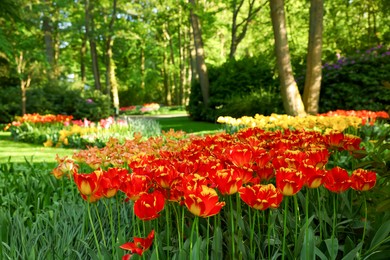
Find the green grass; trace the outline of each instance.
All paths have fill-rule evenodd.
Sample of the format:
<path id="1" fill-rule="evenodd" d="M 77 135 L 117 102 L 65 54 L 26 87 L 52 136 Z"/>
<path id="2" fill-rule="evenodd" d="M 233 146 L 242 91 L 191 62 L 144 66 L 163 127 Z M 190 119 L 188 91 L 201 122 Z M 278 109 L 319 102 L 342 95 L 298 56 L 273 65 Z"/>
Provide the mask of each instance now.
<path id="1" fill-rule="evenodd" d="M 57 153 L 61 157 L 68 155 L 72 155 L 74 151 L 73 149 L 51 148 L 40 145 L 35 145 L 31 144 L 12 141 L 10 137 L 10 133 L 6 132 L 0 132 L 0 163 L 13 162 L 25 162 L 27 158 L 31 162 L 55 162 L 55 157 Z"/>
<path id="2" fill-rule="evenodd" d="M 220 131 L 223 130 L 223 126 L 220 124 L 205 122 L 194 121 L 190 118 L 186 116 L 181 117 L 161 118 L 156 119 L 160 125 L 162 130 L 167 131 L 171 129 L 184 131 L 188 133 L 205 134 L 215 133 Z"/>

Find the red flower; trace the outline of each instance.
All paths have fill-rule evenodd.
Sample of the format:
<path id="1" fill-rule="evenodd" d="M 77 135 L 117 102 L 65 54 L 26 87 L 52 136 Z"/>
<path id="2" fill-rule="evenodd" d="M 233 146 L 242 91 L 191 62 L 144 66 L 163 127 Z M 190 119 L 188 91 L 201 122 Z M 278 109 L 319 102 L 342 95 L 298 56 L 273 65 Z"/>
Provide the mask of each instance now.
<path id="1" fill-rule="evenodd" d="M 237 144 L 227 150 L 226 158 L 234 165 L 238 167 L 249 167 L 252 163 L 252 152 L 249 145 Z"/>
<path id="2" fill-rule="evenodd" d="M 123 180 L 127 177 L 128 173 L 129 172 L 125 169 L 117 168 L 111 168 L 104 172 L 100 180 L 99 187 L 99 192 L 101 192 L 104 197 L 109 198 L 115 196 L 117 192 L 121 185 L 122 181 Z"/>
<path id="3" fill-rule="evenodd" d="M 310 188 L 317 188 L 323 184 L 325 175 L 325 171 L 316 167 L 312 165 L 307 165 L 305 164 L 301 166 L 301 170 L 304 175 L 306 180 L 305 185 Z"/>
<path id="4" fill-rule="evenodd" d="M 185 192 L 184 196 L 185 200 L 184 202 L 189 211 L 193 214 L 197 216 L 204 217 L 204 218 L 218 214 L 221 209 L 225 204 L 225 202 L 219 202 L 218 194 L 214 189 L 209 187 L 205 185 L 194 185 L 196 186 L 189 187 Z"/>
<path id="5" fill-rule="evenodd" d="M 94 202 L 98 200 L 101 196 L 102 195 L 98 193 L 100 178 L 102 174 L 101 170 L 97 170 L 89 174 L 80 174 L 76 172 L 73 173 L 75 183 L 81 194 L 82 198 L 90 202 Z"/>
<path id="6" fill-rule="evenodd" d="M 151 182 L 149 177 L 145 175 L 136 174 L 132 173 L 134 174 L 131 174 L 123 181 L 120 189 L 126 194 L 129 199 L 135 201 L 139 198 L 142 193 L 147 192 L 151 185 Z"/>
<path id="7" fill-rule="evenodd" d="M 141 256 L 142 256 L 145 251 L 149 249 L 153 242 L 154 238 L 154 230 L 152 230 L 148 235 L 146 238 L 142 238 L 134 237 L 133 242 L 129 242 L 124 244 L 120 246 L 121 249 L 128 250 L 132 253 L 127 255 L 123 256 L 122 260 L 129 259 L 130 259 L 132 255 L 130 254 L 137 254 Z"/>
<path id="8" fill-rule="evenodd" d="M 228 168 L 230 169 L 221 169 L 211 176 L 212 181 L 213 180 L 221 194 L 226 195 L 230 195 L 236 193 L 238 190 L 242 185 L 242 180 L 238 175 L 237 171 L 236 171 L 232 168 Z"/>
<path id="9" fill-rule="evenodd" d="M 139 199 L 135 201 L 134 206 L 134 212 L 136 216 L 140 219 L 145 221 L 154 219 L 160 217 L 159 212 L 163 210 L 164 209 L 165 201 L 164 195 L 163 195 L 160 191 L 156 190 L 155 191 L 149 194 L 150 193 L 145 193 L 141 195 Z"/>
<path id="10" fill-rule="evenodd" d="M 304 178 L 302 172 L 294 169 L 281 167 L 283 168 L 281 168 L 276 170 L 276 185 L 277 187 L 281 192 L 284 196 L 290 196 L 294 195 L 298 192 L 300 191 L 304 184 Z"/>
<path id="11" fill-rule="evenodd" d="M 258 210 L 265 210 L 270 207 L 273 208 L 277 208 L 280 204 L 282 200 L 283 196 L 280 191 L 275 188 L 273 184 L 263 185 L 258 184 L 251 186 L 241 187 L 239 190 L 240 198 L 247 204 L 251 207 Z"/>
<path id="12" fill-rule="evenodd" d="M 356 190 L 362 191 L 366 191 L 371 189 L 375 186 L 376 182 L 376 174 L 375 172 L 362 169 L 357 169 L 352 173 L 351 180 L 351 187 Z"/>
<path id="13" fill-rule="evenodd" d="M 328 170 L 324 179 L 324 187 L 329 190 L 333 192 L 340 193 L 345 191 L 350 188 L 351 184 L 351 180 L 349 176 L 347 171 L 344 169 L 339 167 L 335 167 L 334 169 Z"/>

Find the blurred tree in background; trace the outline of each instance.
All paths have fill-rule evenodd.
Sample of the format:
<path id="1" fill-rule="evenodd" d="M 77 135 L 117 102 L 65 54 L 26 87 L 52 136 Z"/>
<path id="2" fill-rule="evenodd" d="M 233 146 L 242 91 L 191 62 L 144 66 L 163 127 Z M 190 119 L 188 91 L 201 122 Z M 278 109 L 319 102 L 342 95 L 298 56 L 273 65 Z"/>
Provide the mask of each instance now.
<path id="1" fill-rule="evenodd" d="M 15 115 L 26 113 L 69 113 L 81 117 L 90 115 L 90 103 L 85 101 L 94 97 L 95 106 L 105 106 L 98 113 L 97 117 L 115 113 L 119 107 L 154 102 L 166 105 L 187 105 L 194 118 L 210 120 L 221 113 L 233 113 L 226 107 L 247 107 L 241 113 L 291 113 L 280 107 L 280 92 L 269 1 L 237 0 L 124 1 L 58 0 L 2 0 L 0 4 L 0 121 L 7 122 Z M 323 2 L 323 19 L 321 64 L 337 64 L 342 57 L 353 57 L 358 50 L 364 52 L 380 45 L 382 58 L 356 68 L 363 61 L 357 60 L 354 66 L 343 66 L 342 73 L 322 73 L 319 109 L 337 109 L 345 98 L 359 100 L 361 93 L 350 89 L 365 89 L 368 85 L 371 90 L 365 95 L 374 95 L 376 90 L 381 89 L 382 97 L 388 95 L 386 85 L 390 80 L 388 73 L 381 74 L 381 80 L 377 80 L 378 74 L 371 72 L 385 67 L 390 57 L 387 53 L 390 39 L 390 0 L 373 0 L 351 1 L 333 0 Z M 303 94 L 307 68 L 311 1 L 304 0 L 290 1 L 283 1 L 292 72 L 300 94 Z M 199 32 L 202 36 L 204 60 L 204 67 L 209 68 L 209 95 L 208 107 L 205 106 L 199 82 L 193 26 L 190 17 L 192 12 L 198 18 Z M 366 99 L 376 101 L 375 109 L 388 109 L 380 98 L 373 96 Z M 338 88 L 347 91 L 349 96 L 334 95 Z M 242 79 L 256 72 L 259 79 L 251 76 L 249 81 Z M 220 84 L 223 75 L 232 81 Z M 358 108 L 365 108 L 370 102 L 363 102 Z M 367 76 L 357 81 L 357 74 Z M 239 61 L 247 62 L 247 66 L 241 66 Z M 254 72 L 251 64 L 260 70 Z M 238 62 L 233 66 L 232 59 Z"/>

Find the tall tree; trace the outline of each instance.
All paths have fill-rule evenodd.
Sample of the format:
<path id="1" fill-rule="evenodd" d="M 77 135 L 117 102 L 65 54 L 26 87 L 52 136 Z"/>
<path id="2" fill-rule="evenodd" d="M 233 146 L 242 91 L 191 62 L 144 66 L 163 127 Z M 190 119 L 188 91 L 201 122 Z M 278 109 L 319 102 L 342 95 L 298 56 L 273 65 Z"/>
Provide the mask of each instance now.
<path id="1" fill-rule="evenodd" d="M 113 0 L 112 5 L 112 11 L 110 20 L 108 25 L 105 45 L 106 55 L 106 85 L 107 95 L 111 90 L 112 95 L 113 105 L 115 109 L 115 112 L 118 116 L 119 112 L 119 106 L 120 106 L 119 102 L 118 85 L 115 72 L 115 64 L 113 58 L 113 52 L 112 48 L 114 40 L 113 41 L 114 31 L 114 24 L 116 19 L 117 11 L 117 0 Z"/>
<path id="2" fill-rule="evenodd" d="M 248 10 L 246 16 L 240 21 L 238 21 L 238 17 L 241 10 L 246 0 L 232 0 L 231 6 L 233 13 L 232 20 L 231 37 L 231 41 L 229 58 L 232 59 L 234 58 L 237 48 L 239 44 L 244 38 L 247 32 L 249 24 L 251 23 L 257 13 L 259 13 L 262 8 L 268 3 L 266 1 L 258 6 L 255 5 L 257 1 L 255 0 L 248 0 Z"/>
<path id="3" fill-rule="evenodd" d="M 189 0 L 190 6 L 190 19 L 192 27 L 194 44 L 195 48 L 196 58 L 197 73 L 198 73 L 201 89 L 204 105 L 207 106 L 209 101 L 209 81 L 207 67 L 205 61 L 205 55 L 201 31 L 198 16 L 195 12 L 196 8 L 196 4 L 194 0 Z"/>
<path id="4" fill-rule="evenodd" d="M 285 112 L 289 115 L 300 116 L 305 115 L 305 111 L 301 96 L 298 87 L 294 78 L 291 63 L 290 53 L 288 44 L 284 5 L 284 0 L 270 0 L 271 16 L 274 34 L 275 44 L 275 50 L 279 75 L 281 92 Z"/>
<path id="5" fill-rule="evenodd" d="M 311 0 L 310 12 L 309 29 L 309 33 L 308 48 L 306 73 L 304 91 L 303 96 L 303 100 L 306 112 L 310 114 L 317 114 L 319 110 L 319 103 L 320 93 L 322 74 L 322 42 L 323 20 L 323 0 Z"/>
<path id="6" fill-rule="evenodd" d="M 90 2 L 89 0 L 85 0 L 85 32 L 87 36 L 89 42 L 92 61 L 92 70 L 94 79 L 95 89 L 101 91 L 100 73 L 98 57 L 96 40 L 95 37 L 95 30 L 94 21 L 93 8 L 94 10 L 93 2 L 95 1 Z"/>

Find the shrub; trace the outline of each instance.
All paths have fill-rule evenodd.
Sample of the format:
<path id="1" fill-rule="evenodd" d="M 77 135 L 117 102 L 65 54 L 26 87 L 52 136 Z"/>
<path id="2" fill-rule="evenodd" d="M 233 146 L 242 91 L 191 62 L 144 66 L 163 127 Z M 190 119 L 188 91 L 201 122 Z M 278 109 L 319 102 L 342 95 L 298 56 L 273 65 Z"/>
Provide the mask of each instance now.
<path id="1" fill-rule="evenodd" d="M 192 118 L 196 120 L 215 121 L 222 111 L 217 111 L 221 108 L 234 105 L 236 107 L 243 106 L 244 103 L 247 103 L 248 93 L 273 93 L 277 87 L 273 74 L 272 64 L 267 63 L 265 57 L 246 57 L 240 60 L 230 60 L 219 67 L 209 67 L 210 97 L 208 108 L 204 107 L 199 83 L 195 83 L 192 87 L 191 91 L 189 107 L 189 112 Z M 245 109 L 241 109 L 242 113 L 248 113 L 252 114 L 259 113 L 270 113 L 267 111 L 263 111 L 264 106 L 254 106 L 252 101 L 248 104 Z"/>
<path id="2" fill-rule="evenodd" d="M 368 110 L 377 111 L 381 110 L 390 111 L 390 49 L 383 46 L 379 46 L 370 49 L 363 53 L 357 52 L 357 54 L 349 57 L 341 57 L 335 63 L 331 64 L 326 63 L 323 67 L 323 75 L 321 91 L 320 106 L 320 112 L 323 112 L 340 109 L 349 110 Z"/>

